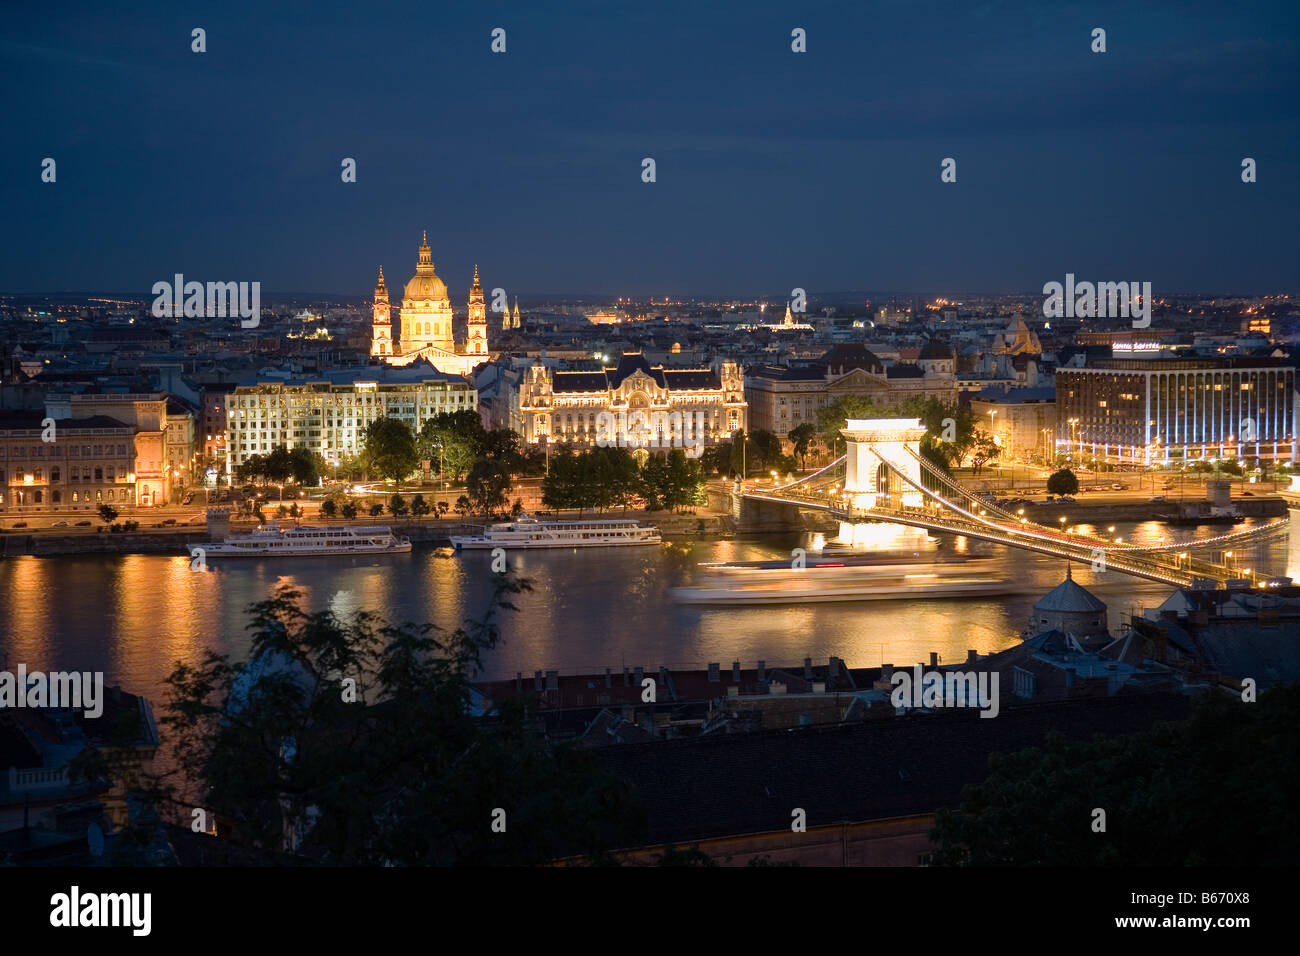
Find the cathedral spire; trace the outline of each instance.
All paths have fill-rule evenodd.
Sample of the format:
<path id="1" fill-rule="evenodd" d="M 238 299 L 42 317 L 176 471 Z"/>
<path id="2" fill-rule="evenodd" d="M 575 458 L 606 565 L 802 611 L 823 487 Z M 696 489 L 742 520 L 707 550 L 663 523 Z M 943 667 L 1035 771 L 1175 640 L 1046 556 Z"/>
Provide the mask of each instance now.
<path id="1" fill-rule="evenodd" d="M 481 293 L 481 288 L 477 263 L 474 268 L 474 273 L 471 293 Z"/>
<path id="2" fill-rule="evenodd" d="M 417 272 L 422 271 L 419 267 L 427 267 L 425 271 L 432 272 L 432 268 L 431 251 L 427 241 L 427 229 L 422 233 L 422 241 L 419 250 L 419 254 L 417 266 Z"/>
<path id="3" fill-rule="evenodd" d="M 376 289 L 376 297 L 383 296 L 387 297 L 387 293 L 382 266 L 380 266 L 379 269 L 378 281 Z"/>

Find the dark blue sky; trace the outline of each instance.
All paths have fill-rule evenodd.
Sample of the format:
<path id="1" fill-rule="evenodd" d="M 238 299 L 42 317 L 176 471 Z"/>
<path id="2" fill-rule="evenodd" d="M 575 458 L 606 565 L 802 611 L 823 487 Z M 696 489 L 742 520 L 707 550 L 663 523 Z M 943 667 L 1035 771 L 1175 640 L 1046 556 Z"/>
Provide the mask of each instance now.
<path id="1" fill-rule="evenodd" d="M 911 289 L 960 292 L 1034 290 L 1070 271 L 1087 280 L 1151 280 L 1155 292 L 1300 290 L 1300 3 L 1117 3 L 1031 2 L 737 3 L 727 12 L 696 2 L 409 3 L 26 4 L 6 11 L 0 58 L 5 147 L 0 153 L 0 291 L 147 291 L 158 279 L 259 280 L 267 290 L 366 294 L 382 262 L 392 288 L 411 276 L 421 229 L 428 228 L 435 265 L 461 306 L 475 261 L 487 285 L 528 292 L 756 294 L 782 290 Z M 190 53 L 190 29 L 206 28 L 208 53 Z M 358 183 L 340 182 L 342 157 L 358 160 Z M 957 158 L 957 183 L 940 183 L 942 158 Z M 1240 161 L 1256 158 L 1259 182 L 1241 183 Z M 792 28 L 806 28 L 808 53 L 790 52 Z M 507 29 L 507 53 L 490 53 L 490 31 Z M 1107 53 L 1090 53 L 1090 31 L 1107 29 Z M 658 182 L 641 182 L 641 159 L 656 158 Z M 45 156 L 57 159 L 57 183 L 39 181 Z"/>

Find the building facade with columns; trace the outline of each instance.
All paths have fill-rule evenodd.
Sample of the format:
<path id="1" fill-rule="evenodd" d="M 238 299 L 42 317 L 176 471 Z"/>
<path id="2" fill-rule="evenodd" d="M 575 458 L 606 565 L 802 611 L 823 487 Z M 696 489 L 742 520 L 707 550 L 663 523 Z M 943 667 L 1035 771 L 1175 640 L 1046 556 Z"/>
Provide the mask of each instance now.
<path id="1" fill-rule="evenodd" d="M 485 302 L 476 265 L 467 305 L 467 333 L 465 341 L 458 345 L 453 335 L 453 312 L 445 283 L 436 275 L 426 232 L 418 251 L 416 273 L 405 286 L 398 319 L 400 324 L 398 332 L 394 332 L 392 309 L 381 266 L 372 309 L 372 358 L 396 366 L 407 366 L 421 359 L 428 361 L 441 372 L 467 375 L 478 365 L 489 360 Z"/>
<path id="2" fill-rule="evenodd" d="M 1295 367 L 1273 357 L 1113 358 L 1097 360 L 1085 368 L 1061 368 L 1056 372 L 1057 448 L 1119 462 L 1161 463 L 1222 458 L 1261 458 L 1279 461 L 1297 458 L 1296 388 Z"/>
<path id="3" fill-rule="evenodd" d="M 710 368 L 674 369 L 650 365 L 641 352 L 624 353 L 617 366 L 594 371 L 556 371 L 539 362 L 527 368 L 519 385 L 519 413 L 525 441 L 530 444 L 567 444 L 581 449 L 605 444 L 660 449 L 677 445 L 703 448 L 729 440 L 733 431 L 747 428 L 743 375 L 739 366 L 731 360 L 717 360 Z"/>

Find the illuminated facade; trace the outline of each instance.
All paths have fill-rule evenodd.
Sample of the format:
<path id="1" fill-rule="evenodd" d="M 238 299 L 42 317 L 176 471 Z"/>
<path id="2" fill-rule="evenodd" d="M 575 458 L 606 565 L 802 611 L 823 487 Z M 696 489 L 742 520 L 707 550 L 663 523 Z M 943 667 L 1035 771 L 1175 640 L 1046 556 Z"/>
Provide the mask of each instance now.
<path id="1" fill-rule="evenodd" d="M 489 360 L 485 304 L 476 266 L 468 303 L 467 334 L 463 347 L 458 348 L 453 335 L 453 313 L 445 284 L 436 274 L 426 233 L 419 248 L 416 272 L 404 289 L 399 318 L 400 334 L 394 337 L 390 302 L 381 267 L 372 309 L 372 357 L 395 366 L 407 366 L 422 358 L 442 372 L 466 375 L 478 365 Z"/>
<path id="2" fill-rule="evenodd" d="M 478 392 L 460 376 L 430 371 L 427 367 L 330 372 L 314 378 L 293 381 L 271 380 L 241 384 L 229 398 L 227 412 L 228 455 L 226 472 L 230 473 L 254 454 L 265 455 L 278 446 L 307 449 L 322 455 L 327 464 L 333 465 L 362 451 L 366 425 L 379 417 L 391 417 L 403 420 L 417 433 L 427 420 L 442 412 L 478 411 Z"/>
<path id="3" fill-rule="evenodd" d="M 651 367 L 640 352 L 623 354 L 618 366 L 597 371 L 554 371 L 539 362 L 527 368 L 519 385 L 519 412 L 525 441 L 532 445 L 547 442 L 583 448 L 599 444 L 660 449 L 678 445 L 708 447 L 729 440 L 733 431 L 747 428 L 742 371 L 734 362 L 724 360 L 704 369 L 668 369 L 661 366 Z M 668 434 L 669 427 L 685 429 L 684 434 Z"/>
<path id="4" fill-rule="evenodd" d="M 0 512 L 9 515 L 86 513 L 81 517 L 92 517 L 101 505 L 108 504 L 119 510 L 131 510 L 137 505 L 134 428 L 120 421 L 100 415 L 59 420 L 55 425 L 52 443 L 42 440 L 51 433 L 43 423 L 48 415 L 38 411 L 0 412 Z"/>
<path id="5" fill-rule="evenodd" d="M 1057 446 L 1062 452 L 1086 453 L 1109 460 L 1146 463 L 1241 457 L 1292 460 L 1297 456 L 1295 369 L 1278 358 L 1111 358 L 1098 361 L 1086 369 L 1058 369 L 1056 374 Z"/>

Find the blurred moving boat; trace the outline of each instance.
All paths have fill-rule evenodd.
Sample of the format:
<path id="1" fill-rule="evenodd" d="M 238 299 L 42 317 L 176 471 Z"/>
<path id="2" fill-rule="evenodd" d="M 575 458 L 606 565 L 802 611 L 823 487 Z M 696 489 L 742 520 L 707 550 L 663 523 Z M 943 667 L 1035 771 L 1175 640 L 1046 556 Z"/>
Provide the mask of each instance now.
<path id="1" fill-rule="evenodd" d="M 702 564 L 703 574 L 699 585 L 671 589 L 670 595 L 677 603 L 709 605 L 782 604 L 879 600 L 907 600 L 972 597 L 1017 593 L 1025 589 L 1022 585 L 980 566 L 978 560 L 935 561 L 929 557 L 892 556 L 888 557 L 836 560 L 811 558 L 803 568 L 781 561 Z"/>

